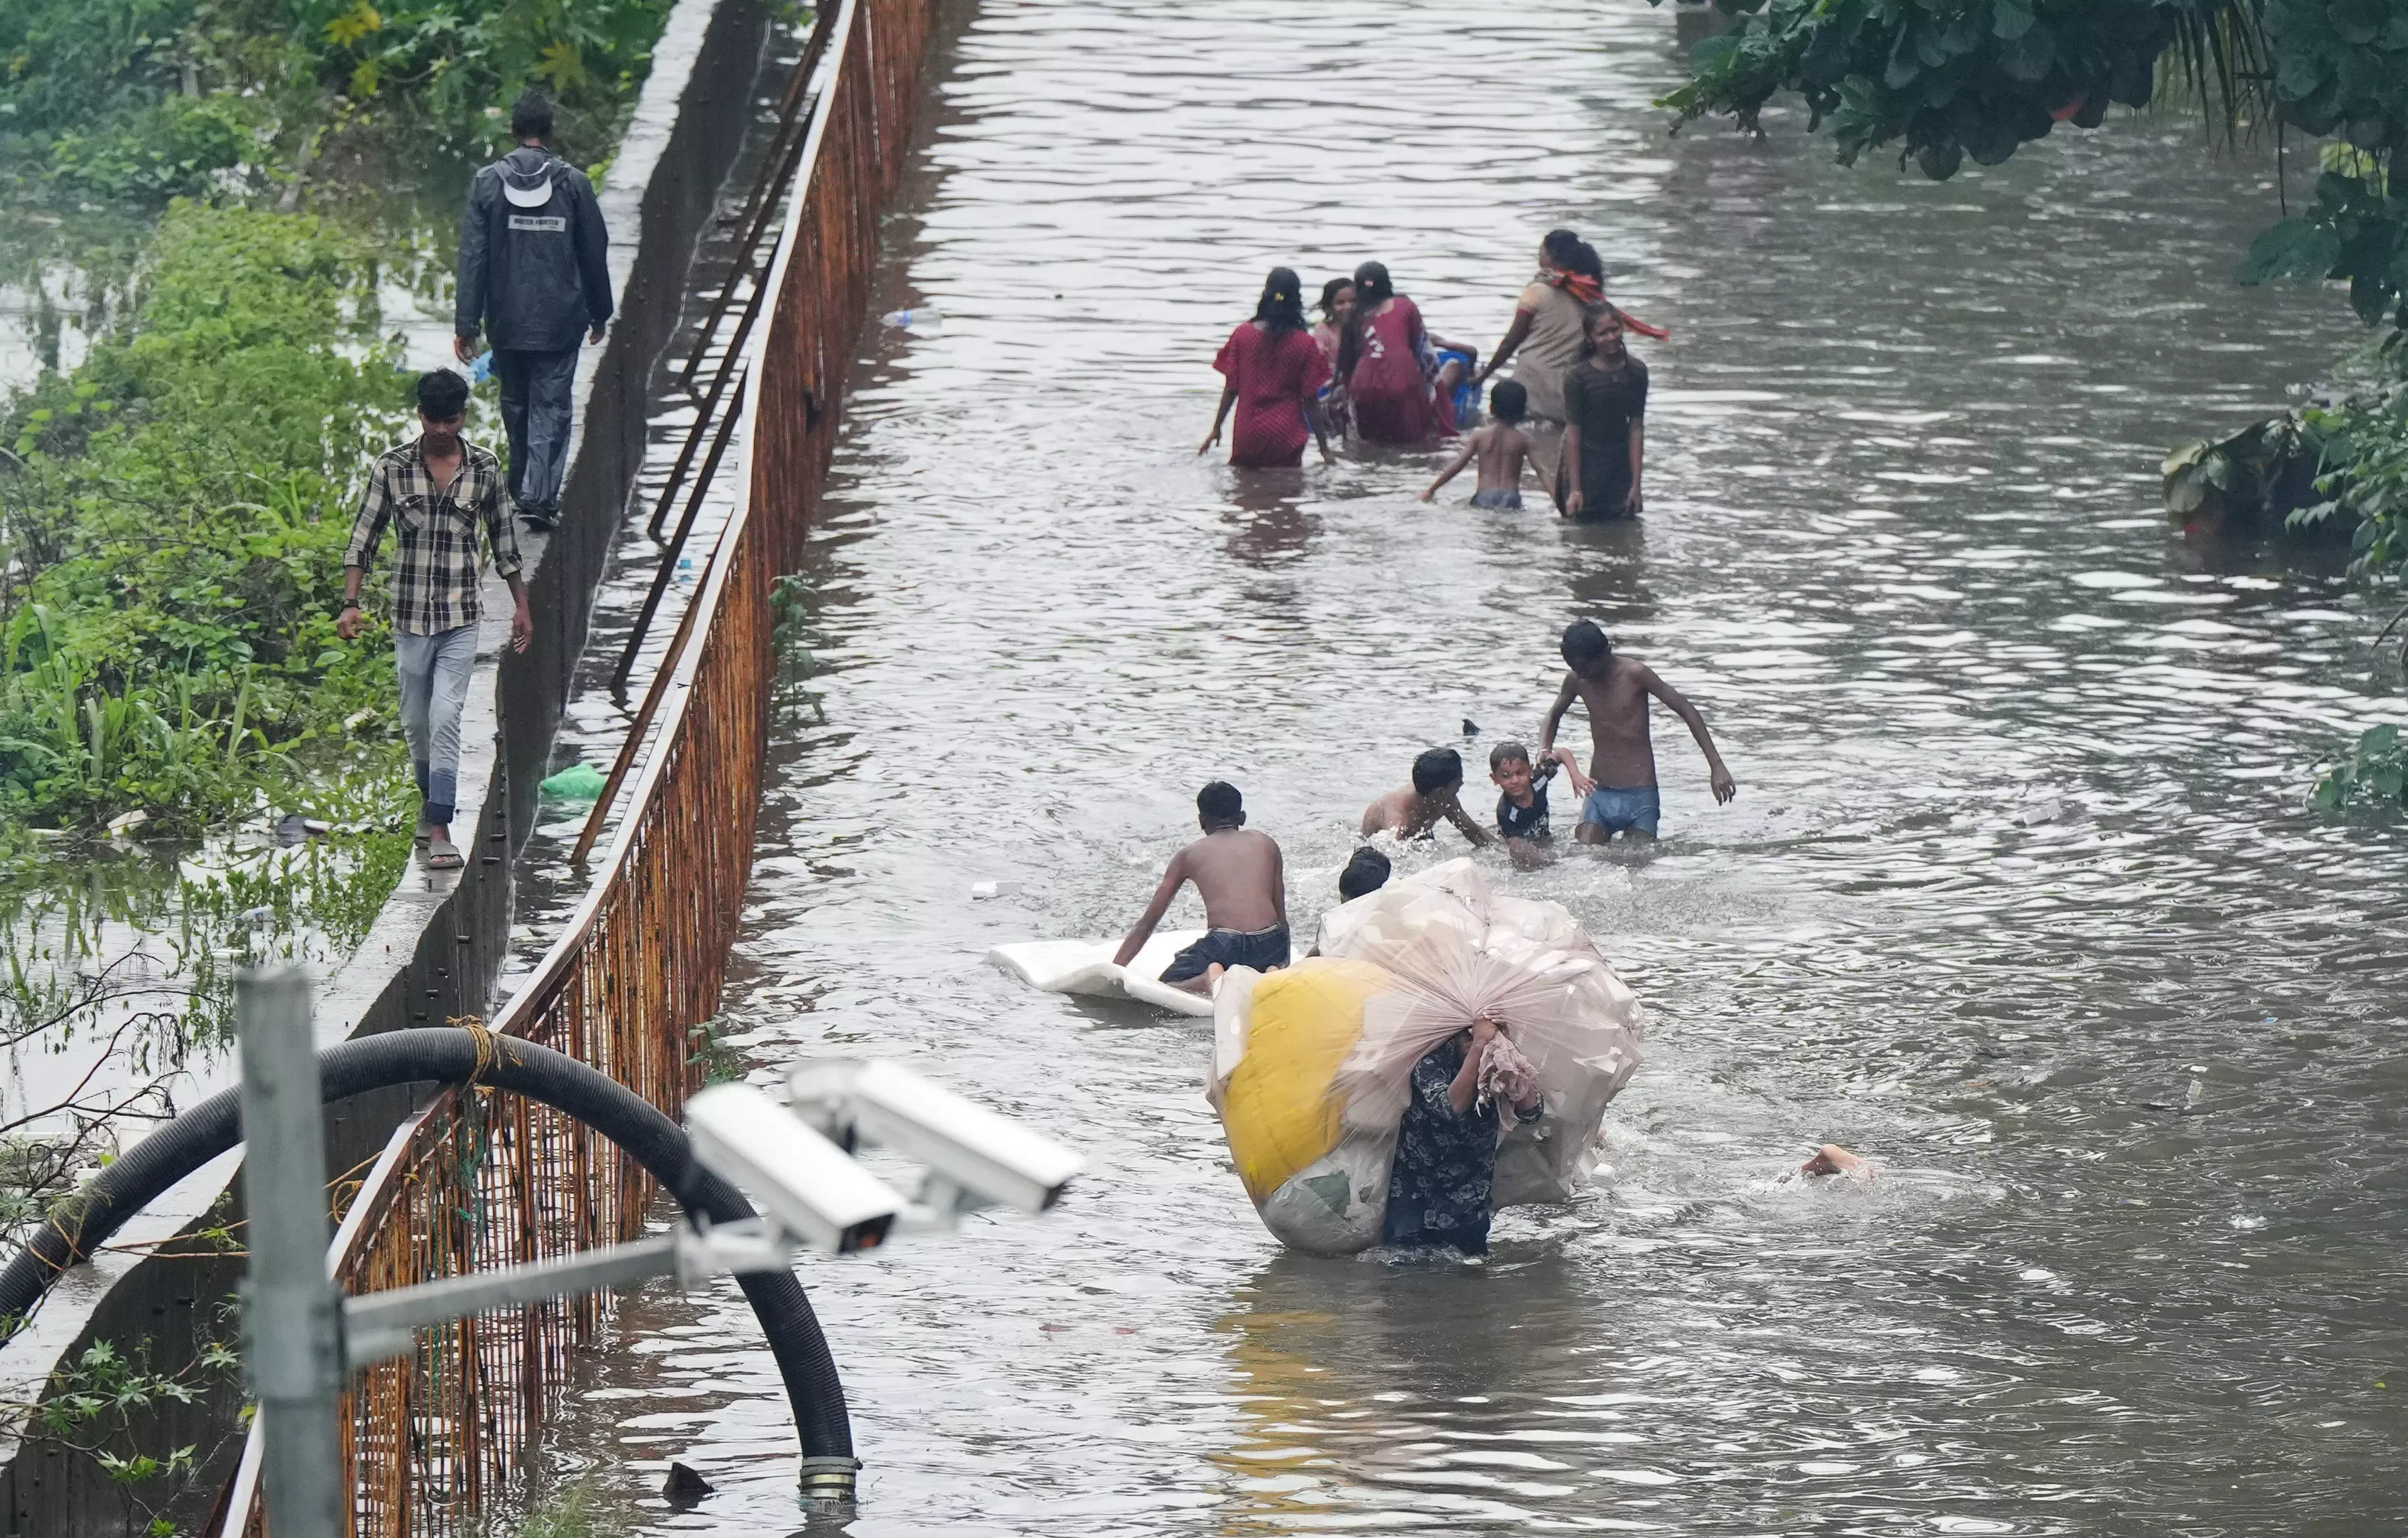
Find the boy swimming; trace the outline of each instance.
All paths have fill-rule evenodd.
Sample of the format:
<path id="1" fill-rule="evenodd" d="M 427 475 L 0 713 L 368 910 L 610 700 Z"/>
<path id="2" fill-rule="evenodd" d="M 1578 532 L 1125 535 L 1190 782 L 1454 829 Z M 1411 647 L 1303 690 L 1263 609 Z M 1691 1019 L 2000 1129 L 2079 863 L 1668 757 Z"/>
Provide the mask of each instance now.
<path id="1" fill-rule="evenodd" d="M 1489 414 L 1496 420 L 1470 434 L 1455 459 L 1420 496 L 1421 501 L 1431 502 L 1440 489 L 1476 458 L 1478 462 L 1478 488 L 1469 505 L 1479 508 L 1516 509 L 1523 507 L 1519 488 L 1525 466 L 1534 458 L 1535 445 L 1519 425 L 1527 413 L 1527 393 L 1525 386 L 1510 379 L 1492 387 Z"/>
<path id="2" fill-rule="evenodd" d="M 1349 902 L 1383 889 L 1391 875 L 1392 863 L 1383 853 L 1366 845 L 1355 850 L 1339 877 L 1338 888 L 1341 902 Z"/>
<path id="3" fill-rule="evenodd" d="M 1575 699 L 1586 705 L 1594 743 L 1590 775 L 1596 785 L 1586 794 L 1575 837 L 1584 844 L 1605 844 L 1620 833 L 1633 841 L 1654 841 L 1659 830 L 1660 800 L 1648 720 L 1648 697 L 1660 700 L 1687 724 L 1707 761 L 1713 797 L 1719 805 L 1733 800 L 1737 788 L 1698 708 L 1641 662 L 1615 654 L 1603 630 L 1585 619 L 1566 627 L 1560 651 L 1570 669 L 1541 733 L 1541 753 L 1552 753 L 1558 726 Z"/>
<path id="4" fill-rule="evenodd" d="M 1203 902 L 1209 932 L 1202 939 L 1180 951 L 1158 979 L 1205 995 L 1226 966 L 1244 965 L 1266 971 L 1288 964 L 1290 953 L 1283 859 L 1278 844 L 1266 833 L 1246 830 L 1241 793 L 1233 786 L 1218 780 L 1206 784 L 1196 797 L 1203 836 L 1174 854 L 1146 909 L 1112 958 L 1115 965 L 1125 967 L 1145 946 L 1182 887 L 1192 880 Z"/>
<path id="5" fill-rule="evenodd" d="M 1529 749 L 1517 740 L 1498 743 L 1490 753 L 1491 776 L 1501 791 L 1497 813 L 1499 834 L 1518 859 L 1525 851 L 1515 846 L 1544 844 L 1552 839 L 1546 785 L 1559 767 L 1569 773 L 1575 793 L 1584 796 L 1595 787 L 1579 769 L 1576 756 L 1569 748 L 1553 748 L 1536 769 Z"/>
<path id="6" fill-rule="evenodd" d="M 1369 846 L 1356 848 L 1338 877 L 1338 890 L 1341 904 L 1374 892 L 1384 887 L 1392 873 L 1392 863 L 1383 853 Z M 1306 953 L 1308 958 L 1322 955 L 1317 937 L 1314 944 Z"/>
<path id="7" fill-rule="evenodd" d="M 1365 811 L 1359 830 L 1365 837 L 1385 831 L 1404 839 L 1426 836 L 1441 819 L 1453 824 L 1476 847 L 1485 847 L 1495 839 L 1464 811 L 1458 799 L 1464 777 L 1461 757 L 1454 748 L 1426 749 L 1412 763 L 1412 784 L 1375 800 Z"/>

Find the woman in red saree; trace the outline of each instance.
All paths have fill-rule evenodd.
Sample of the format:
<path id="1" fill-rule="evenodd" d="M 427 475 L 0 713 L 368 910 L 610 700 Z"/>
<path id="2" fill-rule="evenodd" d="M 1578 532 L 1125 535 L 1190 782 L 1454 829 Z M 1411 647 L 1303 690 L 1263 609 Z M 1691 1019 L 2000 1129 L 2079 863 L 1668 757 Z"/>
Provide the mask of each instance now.
<path id="1" fill-rule="evenodd" d="M 1213 362 L 1226 379 L 1211 431 L 1197 452 L 1202 455 L 1217 445 L 1233 405 L 1237 407 L 1229 463 L 1242 467 L 1298 466 L 1309 434 L 1319 440 L 1325 461 L 1331 455 L 1318 395 L 1330 375 L 1326 354 L 1306 328 L 1299 278 L 1293 270 L 1280 266 L 1269 273 L 1253 319 L 1235 329 Z"/>
<path id="2" fill-rule="evenodd" d="M 1436 368 L 1432 342 L 1454 347 L 1428 334 L 1412 299 L 1395 292 L 1390 274 L 1382 263 L 1367 261 L 1354 272 L 1355 309 L 1341 343 L 1338 371 L 1351 406 L 1355 434 L 1368 442 L 1419 445 L 1455 430 L 1450 400 L 1464 374 L 1464 364 L 1454 359 Z"/>

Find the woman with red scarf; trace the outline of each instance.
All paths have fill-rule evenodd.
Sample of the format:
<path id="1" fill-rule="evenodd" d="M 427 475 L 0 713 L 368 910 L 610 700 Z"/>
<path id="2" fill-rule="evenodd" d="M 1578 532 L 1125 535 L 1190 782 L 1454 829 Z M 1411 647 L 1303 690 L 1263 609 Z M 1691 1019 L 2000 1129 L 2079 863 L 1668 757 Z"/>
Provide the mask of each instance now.
<path id="1" fill-rule="evenodd" d="M 1547 233 L 1540 250 L 1538 274 L 1519 297 L 1512 324 L 1480 377 L 1482 380 L 1519 357 L 1510 377 L 1526 386 L 1529 417 L 1555 426 L 1567 421 L 1564 385 L 1569 371 L 1585 356 L 1584 314 L 1591 306 L 1606 304 L 1601 259 L 1594 249 L 1567 228 Z M 1661 340 L 1668 331 L 1622 314 L 1625 328 Z"/>
<path id="2" fill-rule="evenodd" d="M 1213 362 L 1226 379 L 1211 434 L 1197 452 L 1207 453 L 1217 444 L 1233 405 L 1238 407 L 1229 463 L 1240 467 L 1299 466 L 1309 434 L 1319 440 L 1325 461 L 1330 457 L 1326 428 L 1318 396 L 1329 377 L 1329 363 L 1322 348 L 1306 328 L 1298 276 L 1291 269 L 1277 266 L 1269 273 L 1253 319 L 1237 326 Z"/>

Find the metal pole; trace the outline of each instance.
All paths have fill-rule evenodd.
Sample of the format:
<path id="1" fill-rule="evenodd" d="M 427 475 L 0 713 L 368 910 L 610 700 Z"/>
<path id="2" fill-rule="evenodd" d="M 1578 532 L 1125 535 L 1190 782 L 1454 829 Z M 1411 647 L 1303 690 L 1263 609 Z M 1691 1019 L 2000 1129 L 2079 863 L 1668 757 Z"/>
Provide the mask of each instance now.
<path id="1" fill-rule="evenodd" d="M 349 1532 L 337 1419 L 342 1378 L 339 1290 L 326 1274 L 329 1233 L 319 1067 L 312 1039 L 308 981 L 297 968 L 246 971 L 236 982 L 242 1078 L 243 1176 L 251 1260 L 243 1290 L 244 1358 L 262 1428 L 263 1472 L 270 1530 L 279 1538 L 340 1538 Z"/>

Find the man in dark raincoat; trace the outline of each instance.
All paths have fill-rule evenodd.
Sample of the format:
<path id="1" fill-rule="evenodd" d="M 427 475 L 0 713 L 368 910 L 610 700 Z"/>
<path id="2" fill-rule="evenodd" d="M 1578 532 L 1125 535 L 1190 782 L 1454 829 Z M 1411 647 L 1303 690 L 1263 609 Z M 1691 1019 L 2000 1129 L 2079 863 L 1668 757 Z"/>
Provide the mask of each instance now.
<path id="1" fill-rule="evenodd" d="M 606 231 L 590 179 L 546 147 L 552 129 L 552 103 L 531 89 L 513 107 L 511 131 L 518 148 L 479 172 L 470 188 L 461 230 L 455 315 L 455 352 L 463 363 L 474 363 L 480 329 L 491 342 L 509 452 L 509 491 L 521 515 L 534 527 L 547 530 L 556 522 L 571 431 L 572 393 L 580 339 L 598 345 L 613 312 Z"/>

